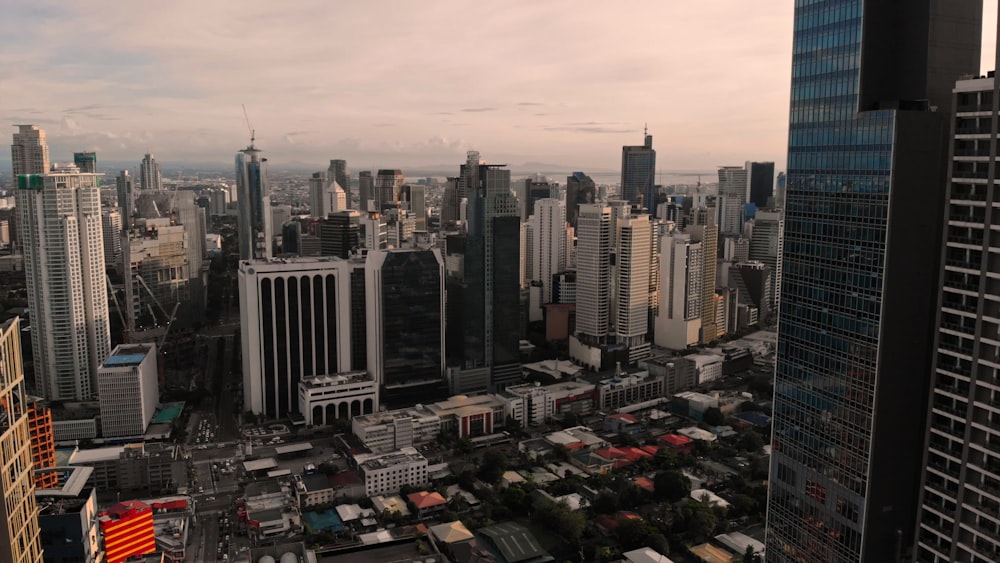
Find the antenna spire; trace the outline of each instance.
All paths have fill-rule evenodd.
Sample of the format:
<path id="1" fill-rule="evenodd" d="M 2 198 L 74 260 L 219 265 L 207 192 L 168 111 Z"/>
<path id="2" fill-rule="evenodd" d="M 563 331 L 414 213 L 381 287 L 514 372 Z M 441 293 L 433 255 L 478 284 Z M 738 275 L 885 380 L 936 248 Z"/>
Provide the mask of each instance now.
<path id="1" fill-rule="evenodd" d="M 251 126 L 245 105 L 241 103 L 245 119 L 250 135 L 250 148 L 253 148 L 254 143 L 255 139 L 255 130 Z"/>
<path id="2" fill-rule="evenodd" d="M 648 135 L 648 123 L 644 123 L 644 137 Z"/>

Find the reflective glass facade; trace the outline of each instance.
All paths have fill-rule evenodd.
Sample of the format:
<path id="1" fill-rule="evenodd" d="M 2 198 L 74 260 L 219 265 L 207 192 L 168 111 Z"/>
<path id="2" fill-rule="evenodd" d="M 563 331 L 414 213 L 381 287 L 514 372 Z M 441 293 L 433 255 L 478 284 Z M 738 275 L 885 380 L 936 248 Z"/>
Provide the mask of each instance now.
<path id="1" fill-rule="evenodd" d="M 784 241 L 768 516 L 768 561 L 890 561 L 909 545 L 916 508 L 924 410 L 926 405 L 940 224 L 939 203 L 943 199 L 944 123 L 940 113 L 924 110 L 930 105 L 948 106 L 949 100 L 932 99 L 939 74 L 957 78 L 973 57 L 936 58 L 936 42 L 944 39 L 926 30 L 936 25 L 930 17 L 969 7 L 974 3 L 920 0 L 903 15 L 889 2 L 853 0 L 796 0 Z M 928 71 L 928 59 L 948 68 Z"/>

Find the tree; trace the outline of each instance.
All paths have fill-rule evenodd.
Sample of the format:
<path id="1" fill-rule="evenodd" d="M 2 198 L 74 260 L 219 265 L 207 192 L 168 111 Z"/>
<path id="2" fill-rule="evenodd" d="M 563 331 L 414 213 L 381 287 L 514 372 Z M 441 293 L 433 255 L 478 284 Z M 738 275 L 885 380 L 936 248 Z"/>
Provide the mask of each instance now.
<path id="1" fill-rule="evenodd" d="M 572 511 L 563 503 L 556 503 L 548 501 L 540 503 L 533 514 L 532 518 L 535 523 L 545 527 L 574 546 L 578 545 L 585 527 L 586 521 L 583 515 Z"/>
<path id="2" fill-rule="evenodd" d="M 757 452 L 763 447 L 764 443 L 760 435 L 756 432 L 751 430 L 743 433 L 740 438 L 739 447 L 743 450 L 749 452 Z"/>
<path id="3" fill-rule="evenodd" d="M 619 503 L 618 496 L 613 493 L 605 491 L 599 494 L 594 501 L 593 507 L 596 512 L 600 514 L 610 514 L 619 510 Z"/>
<path id="4" fill-rule="evenodd" d="M 710 407 L 705 412 L 703 416 L 703 422 L 708 425 L 713 426 L 719 426 L 725 423 L 725 417 L 718 407 Z"/>
<path id="5" fill-rule="evenodd" d="M 654 532 L 644 520 L 628 518 L 620 518 L 615 532 L 622 546 L 623 551 L 636 549 L 646 546 L 648 538 Z"/>
<path id="6" fill-rule="evenodd" d="M 684 474 L 679 471 L 673 470 L 658 472 L 654 478 L 654 495 L 657 500 L 664 500 L 672 503 L 678 501 L 688 496 L 691 489 L 691 482 Z"/>
<path id="7" fill-rule="evenodd" d="M 489 449 L 483 455 L 479 470 L 479 478 L 485 482 L 492 484 L 496 484 L 506 470 L 507 466 L 507 458 L 503 453 L 495 449 Z"/>

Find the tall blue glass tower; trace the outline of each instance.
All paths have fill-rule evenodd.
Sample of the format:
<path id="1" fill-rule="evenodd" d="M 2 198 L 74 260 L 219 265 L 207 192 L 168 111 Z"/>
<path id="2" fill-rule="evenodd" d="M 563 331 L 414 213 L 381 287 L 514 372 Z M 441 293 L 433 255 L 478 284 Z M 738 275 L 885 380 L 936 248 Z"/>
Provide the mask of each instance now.
<path id="1" fill-rule="evenodd" d="M 657 194 L 655 185 L 656 153 L 652 146 L 652 135 L 644 134 L 644 145 L 632 146 L 623 146 L 622 155 L 621 189 L 620 198 L 629 202 L 634 205 L 641 205 L 648 209 L 650 214 L 655 214 Z"/>
<path id="2" fill-rule="evenodd" d="M 916 514 L 929 379 L 944 200 L 947 127 L 952 86 L 958 77 L 978 71 L 982 2 L 973 0 L 795 0 L 795 9 L 783 271 L 776 370 L 767 542 L 767 561 L 881 562 L 897 560 L 911 545 Z"/>

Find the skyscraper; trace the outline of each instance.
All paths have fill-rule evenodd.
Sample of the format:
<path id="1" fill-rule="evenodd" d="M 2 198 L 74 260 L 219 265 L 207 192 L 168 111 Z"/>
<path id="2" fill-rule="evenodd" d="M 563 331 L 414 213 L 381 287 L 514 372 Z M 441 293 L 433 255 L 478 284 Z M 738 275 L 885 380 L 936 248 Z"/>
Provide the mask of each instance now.
<path id="1" fill-rule="evenodd" d="M 18 177 L 16 201 L 19 236 L 24 252 L 25 269 L 32 328 L 31 332 L 36 381 L 39 392 L 51 400 L 89 400 L 95 392 L 94 383 L 99 365 L 110 351 L 110 336 L 108 320 L 108 303 L 99 187 L 96 174 L 81 174 L 75 166 L 70 165 L 44 174 L 23 174 Z"/>
<path id="2" fill-rule="evenodd" d="M 19 132 L 13 134 L 12 153 L 12 160 L 13 174 L 15 178 L 22 174 L 43 174 L 48 172 L 50 168 L 49 151 L 46 141 L 45 132 L 34 125 L 18 125 Z"/>
<path id="3" fill-rule="evenodd" d="M 656 153 L 652 146 L 652 135 L 645 134 L 643 146 L 623 146 L 622 151 L 621 184 L 619 198 L 635 205 L 641 204 L 653 214 L 657 201 L 657 194 L 655 186 Z"/>
<path id="4" fill-rule="evenodd" d="M 401 171 L 397 169 L 379 169 L 374 180 L 376 207 L 377 211 L 382 211 L 399 201 L 399 192 L 405 182 L 405 177 Z"/>
<path id="5" fill-rule="evenodd" d="M 326 194 L 327 188 L 327 175 L 323 172 L 314 172 L 309 180 L 309 191 L 310 215 L 315 218 L 322 219 L 326 217 L 330 212 L 327 206 L 329 199 Z"/>
<path id="6" fill-rule="evenodd" d="M 236 182 L 238 197 L 238 238 L 241 260 L 258 259 L 269 259 L 272 255 L 273 228 L 269 186 L 267 176 L 266 158 L 261 157 L 261 151 L 255 148 L 252 142 L 249 147 L 238 152 L 236 156 Z"/>
<path id="7" fill-rule="evenodd" d="M 766 208 L 770 206 L 769 202 L 773 196 L 775 177 L 774 166 L 774 162 L 748 162 L 747 167 L 749 179 L 749 188 L 748 201 L 754 204 L 758 210 Z"/>
<path id="8" fill-rule="evenodd" d="M 331 159 L 327 174 L 327 180 L 330 182 L 335 182 L 341 187 L 345 194 L 346 198 L 346 207 L 340 210 L 352 209 L 351 188 L 351 179 L 350 172 L 348 168 L 346 160 L 336 159 Z"/>
<path id="9" fill-rule="evenodd" d="M 708 344 L 719 338 L 720 326 L 717 317 L 716 290 L 717 276 L 718 236 L 719 230 L 715 221 L 716 211 L 716 200 L 707 200 L 707 206 L 692 209 L 689 226 L 686 231 L 692 235 L 692 241 L 701 243 L 702 253 L 702 264 L 701 289 L 702 293 L 701 314 L 701 331 L 700 340 L 702 344 Z"/>
<path id="10" fill-rule="evenodd" d="M 661 304 L 656 318 L 655 344 L 674 350 L 683 350 L 698 344 L 701 324 L 703 252 L 701 243 L 692 241 L 690 234 L 676 232 L 667 235 L 662 239 L 661 276 L 664 286 L 661 297 Z"/>
<path id="11" fill-rule="evenodd" d="M 628 351 L 628 360 L 631 365 L 649 355 L 650 345 L 647 339 L 650 301 L 649 297 L 651 265 L 650 256 L 650 246 L 652 242 L 650 216 L 645 214 L 631 214 L 615 222 L 617 245 L 614 268 L 614 296 L 612 300 L 612 328 L 615 344 L 626 347 Z"/>
<path id="12" fill-rule="evenodd" d="M 160 167 L 153 156 L 147 152 L 140 164 L 140 185 L 143 190 L 162 190 L 162 177 Z"/>
<path id="13" fill-rule="evenodd" d="M 784 252 L 776 366 L 772 454 L 769 485 L 767 552 L 769 561 L 895 562 L 912 542 L 917 510 L 932 344 L 932 326 L 942 221 L 937 211 L 944 199 L 945 126 L 955 79 L 978 70 L 982 3 L 976 0 L 913 0 L 902 11 L 895 1 L 825 0 L 795 3 Z"/>
<path id="14" fill-rule="evenodd" d="M 410 189 L 410 210 L 413 214 L 415 222 L 415 230 L 420 231 L 427 231 L 426 185 L 412 185 Z"/>
<path id="15" fill-rule="evenodd" d="M 1000 286 L 998 257 L 1000 242 L 990 229 L 997 227 L 988 202 L 998 201 L 998 175 L 990 163 L 997 159 L 997 102 L 1000 98 L 1000 83 L 991 71 L 987 77 L 961 80 L 956 84 L 951 127 L 953 139 L 947 202 L 947 215 L 938 306 L 930 404 L 922 482 L 921 504 L 915 560 L 920 562 L 991 561 L 1000 558 L 1000 372 L 998 337 L 1000 310 Z"/>
<path id="16" fill-rule="evenodd" d="M 130 175 L 128 170 L 122 170 L 116 178 L 116 192 L 118 205 L 121 216 L 123 226 L 127 229 L 131 228 L 133 218 L 135 217 L 135 211 L 136 207 L 133 178 Z"/>
<path id="17" fill-rule="evenodd" d="M 784 213 L 781 209 L 772 211 L 764 211 L 758 210 L 754 219 L 749 251 L 749 259 L 762 262 L 770 267 L 772 275 L 771 293 L 768 298 L 771 310 L 776 311 L 780 302 L 783 262 L 784 238 Z"/>
<path id="18" fill-rule="evenodd" d="M 542 291 L 542 304 L 552 303 L 552 283 L 553 275 L 563 271 L 566 266 L 566 247 L 565 206 L 561 200 L 549 198 L 536 200 L 532 217 L 533 233 L 533 246 L 534 255 L 531 261 L 533 268 L 533 279 L 541 283 Z"/>
<path id="19" fill-rule="evenodd" d="M 597 203 L 597 190 L 595 182 L 588 176 L 582 172 L 574 172 L 573 175 L 567 177 L 566 198 L 566 216 L 567 222 L 571 227 L 576 228 L 577 224 L 577 219 L 580 205 Z"/>
<path id="20" fill-rule="evenodd" d="M 74 152 L 74 163 L 82 173 L 97 173 L 97 156 L 95 152 Z"/>
<path id="21" fill-rule="evenodd" d="M 346 259 L 360 247 L 360 227 L 361 213 L 353 210 L 349 211 L 343 211 L 331 214 L 320 222 L 318 226 L 322 256 L 334 256 Z"/>
<path id="22" fill-rule="evenodd" d="M 110 266 L 116 269 L 116 271 L 121 271 L 123 266 L 122 261 L 122 217 L 118 208 L 112 208 L 104 207 L 101 212 L 102 220 L 102 234 L 106 267 Z"/>
<path id="23" fill-rule="evenodd" d="M 370 209 L 370 202 L 375 198 L 374 187 L 374 180 L 371 171 L 359 171 L 359 211 L 366 214 Z"/>
<path id="24" fill-rule="evenodd" d="M 742 234 L 748 188 L 748 169 L 741 166 L 725 166 L 719 168 L 718 173 L 719 184 L 718 191 L 720 202 L 719 233 L 723 235 L 737 235 Z"/>
<path id="25" fill-rule="evenodd" d="M 577 253 L 577 280 L 576 293 L 577 313 L 576 328 L 580 340 L 591 346 L 606 343 L 606 337 L 610 324 L 611 272 L 610 267 L 611 229 L 611 207 L 599 204 L 584 204 L 579 206 L 577 225 L 578 248 Z"/>
<path id="26" fill-rule="evenodd" d="M 29 417 L 21 354 L 20 331 L 19 319 L 15 317 L 0 325 L 0 413 L 4 422 L 0 427 L 0 464 L 5 470 L 0 473 L 0 539 L 0 561 L 16 563 L 39 563 L 43 561 L 35 493 L 31 446 L 29 438 Z"/>

